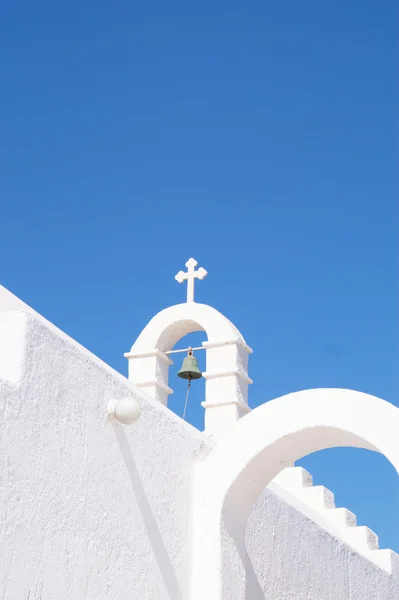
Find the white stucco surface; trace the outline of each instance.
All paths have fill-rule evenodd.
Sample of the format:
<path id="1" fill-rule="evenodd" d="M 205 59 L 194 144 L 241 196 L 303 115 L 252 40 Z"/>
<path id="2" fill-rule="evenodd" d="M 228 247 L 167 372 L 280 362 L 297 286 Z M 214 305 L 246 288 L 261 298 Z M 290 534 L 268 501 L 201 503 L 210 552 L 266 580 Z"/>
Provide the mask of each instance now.
<path id="1" fill-rule="evenodd" d="M 297 468 L 277 473 L 304 453 L 344 442 L 380 450 L 397 466 L 398 447 L 391 437 L 397 430 L 397 409 L 380 400 L 340 390 L 326 391 L 327 403 L 333 402 L 340 419 L 320 407 L 314 392 L 302 393 L 313 411 L 299 409 L 300 397 L 280 399 L 266 404 L 241 419 L 231 432 L 217 443 L 182 420 L 42 318 L 7 299 L 0 304 L 0 407 L 2 424 L 0 474 L 0 533 L 2 544 L 0 563 L 0 599 L 5 600 L 358 600 L 395 600 L 399 595 L 397 558 L 374 549 L 372 535 L 364 528 L 347 529 L 345 521 L 352 514 L 332 507 L 330 493 L 310 484 L 309 475 Z M 124 427 L 108 414 L 109 401 L 131 397 L 140 404 L 141 412 L 133 409 L 135 423 Z M 353 424 L 357 401 L 368 424 Z"/>
<path id="2" fill-rule="evenodd" d="M 260 496 L 249 518 L 246 533 L 245 548 L 246 564 L 246 585 L 245 600 L 397 600 L 399 586 L 399 566 L 395 558 L 394 570 L 392 575 L 383 570 L 352 549 L 341 539 L 327 531 L 271 490 L 267 488 Z"/>
<path id="3" fill-rule="evenodd" d="M 192 597 L 196 600 L 202 597 L 211 597 L 215 600 L 227 600 L 231 597 L 240 600 L 248 599 L 248 563 L 245 545 L 245 537 L 248 517 L 260 493 L 280 471 L 302 457 L 321 449 L 337 446 L 349 446 L 365 448 L 383 453 L 399 473 L 399 449 L 397 434 L 399 427 L 399 409 L 383 400 L 356 391 L 333 389 L 321 389 L 298 392 L 269 402 L 258 407 L 239 421 L 234 429 L 218 445 L 207 461 L 197 469 L 197 488 L 194 512 L 197 526 L 195 531 Z"/>
<path id="4" fill-rule="evenodd" d="M 70 600 L 184 599 L 188 597 L 190 562 L 188 527 L 190 516 L 190 486 L 192 465 L 210 443 L 207 438 L 159 404 L 146 397 L 130 383 L 88 352 L 31 314 L 11 311 L 0 313 L 0 331 L 7 330 L 7 338 L 0 336 L 0 357 L 7 356 L 7 340 L 12 338 L 15 357 L 15 344 L 19 344 L 23 365 L 9 365 L 14 385 L 9 384 L 10 377 L 3 371 L 0 390 L 2 422 L 0 477 L 2 482 L 0 533 L 2 544 L 0 572 L 0 597 L 6 600 Z M 113 397 L 136 395 L 142 406 L 142 415 L 135 425 L 127 427 L 112 422 L 107 412 L 107 401 Z"/>

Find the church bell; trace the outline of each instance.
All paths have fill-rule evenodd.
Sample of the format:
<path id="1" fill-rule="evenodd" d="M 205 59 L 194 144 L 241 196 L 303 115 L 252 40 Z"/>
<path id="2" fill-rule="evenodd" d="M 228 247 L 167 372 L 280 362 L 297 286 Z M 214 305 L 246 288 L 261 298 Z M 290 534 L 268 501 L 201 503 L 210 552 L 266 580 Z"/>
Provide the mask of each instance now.
<path id="1" fill-rule="evenodd" d="M 199 369 L 197 360 L 194 356 L 191 348 L 189 348 L 188 355 L 184 358 L 182 367 L 180 371 L 178 372 L 178 376 L 183 379 L 189 380 L 189 381 L 201 378 L 202 374 Z"/>

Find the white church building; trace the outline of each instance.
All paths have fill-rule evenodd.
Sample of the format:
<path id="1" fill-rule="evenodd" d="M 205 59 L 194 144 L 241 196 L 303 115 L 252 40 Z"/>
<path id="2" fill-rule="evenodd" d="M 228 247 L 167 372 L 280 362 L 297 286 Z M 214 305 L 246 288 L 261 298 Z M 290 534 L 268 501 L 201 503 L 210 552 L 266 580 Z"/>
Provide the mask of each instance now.
<path id="1" fill-rule="evenodd" d="M 382 453 L 399 472 L 399 408 L 383 400 L 354 390 L 316 389 L 293 393 L 250 409 L 248 402 L 248 360 L 252 351 L 237 328 L 215 308 L 194 302 L 194 282 L 207 274 L 192 258 L 175 278 L 187 287 L 187 302 L 161 310 L 145 327 L 126 355 L 129 371 L 128 380 L 101 361 L 4 288 L 0 286 L 1 538 L 0 599 L 7 600 L 399 600 L 399 557 L 389 549 L 379 549 L 377 535 L 365 526 L 357 526 L 355 514 L 334 505 L 334 494 L 324 486 L 313 486 L 311 473 L 293 465 L 299 458 L 322 449 L 340 446 L 360 447 Z M 206 359 L 203 431 L 198 430 L 168 409 L 169 386 L 168 373 L 175 346 L 188 332 L 204 331 L 208 340 L 203 343 Z"/>

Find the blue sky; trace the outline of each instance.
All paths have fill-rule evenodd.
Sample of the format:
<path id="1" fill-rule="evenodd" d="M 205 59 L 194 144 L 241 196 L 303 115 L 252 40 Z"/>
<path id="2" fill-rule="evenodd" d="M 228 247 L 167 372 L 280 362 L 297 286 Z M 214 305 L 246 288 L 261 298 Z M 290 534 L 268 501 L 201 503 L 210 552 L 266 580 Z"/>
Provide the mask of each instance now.
<path id="1" fill-rule="evenodd" d="M 128 373 L 124 355 L 150 318 L 163 307 L 185 300 L 185 290 L 173 278 L 191 255 L 210 272 L 208 278 L 197 285 L 196 300 L 214 305 L 233 321 L 255 351 L 250 361 L 251 407 L 289 392 L 313 387 L 344 387 L 364 391 L 398 404 L 397 286 L 397 216 L 394 161 L 396 3 L 391 0 L 316 2 L 145 2 L 24 2 L 0 6 L 1 143 L 0 147 L 1 257 L 0 282 L 120 372 Z M 311 471 L 317 484 L 324 484 L 335 492 L 338 505 L 348 507 L 380 535 L 381 546 L 399 550 L 399 481 L 392 468 L 381 456 L 362 450 L 336 449 L 315 454 L 300 462 Z M 202 382 L 191 395 L 188 418 L 197 427 L 203 426 Z M 183 385 L 171 376 L 175 392 L 170 407 L 181 415 L 184 398 Z M 183 342 L 203 341 L 200 333 Z"/>

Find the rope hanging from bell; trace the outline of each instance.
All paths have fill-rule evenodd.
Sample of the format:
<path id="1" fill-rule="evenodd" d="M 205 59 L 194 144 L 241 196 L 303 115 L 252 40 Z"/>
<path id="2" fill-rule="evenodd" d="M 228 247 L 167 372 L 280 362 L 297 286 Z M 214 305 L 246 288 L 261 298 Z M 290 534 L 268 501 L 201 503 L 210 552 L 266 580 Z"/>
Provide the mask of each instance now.
<path id="1" fill-rule="evenodd" d="M 189 394 L 191 386 L 191 381 L 201 378 L 202 374 L 198 366 L 198 362 L 194 355 L 191 347 L 189 347 L 187 356 L 184 358 L 183 362 L 182 367 L 178 373 L 179 377 L 188 381 L 188 385 L 185 402 L 183 414 L 183 420 L 185 420 L 186 411 L 187 407 Z"/>

